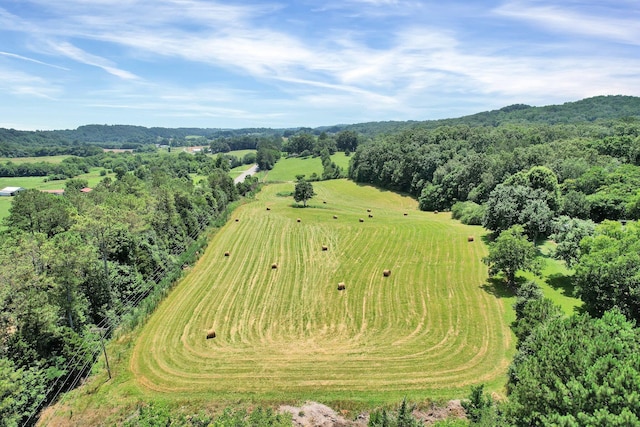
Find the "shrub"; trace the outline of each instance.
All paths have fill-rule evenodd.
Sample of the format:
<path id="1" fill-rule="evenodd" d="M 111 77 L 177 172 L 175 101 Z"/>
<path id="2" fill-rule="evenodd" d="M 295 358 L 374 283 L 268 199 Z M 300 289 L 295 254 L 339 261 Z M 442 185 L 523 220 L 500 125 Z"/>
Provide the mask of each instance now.
<path id="1" fill-rule="evenodd" d="M 472 225 L 482 225 L 482 221 L 485 214 L 485 207 L 471 201 L 464 202 L 458 202 L 453 205 L 451 209 L 452 213 L 452 218 L 460 220 L 463 224 Z"/>

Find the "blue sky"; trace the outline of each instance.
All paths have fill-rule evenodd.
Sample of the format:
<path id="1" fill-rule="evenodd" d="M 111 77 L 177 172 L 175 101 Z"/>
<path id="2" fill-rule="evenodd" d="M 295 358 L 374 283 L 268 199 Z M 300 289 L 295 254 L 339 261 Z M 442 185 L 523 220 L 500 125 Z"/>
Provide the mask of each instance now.
<path id="1" fill-rule="evenodd" d="M 129 124 L 146 126 L 235 128 L 315 126 L 390 120 L 425 120 L 461 116 L 517 103 L 536 105 L 558 104 L 597 95 L 640 95 L 640 2 L 636 0 L 582 1 L 573 0 L 417 1 L 412 0 L 266 1 L 141 0 L 0 0 L 0 127 L 23 129 L 69 129 L 85 124 Z"/>

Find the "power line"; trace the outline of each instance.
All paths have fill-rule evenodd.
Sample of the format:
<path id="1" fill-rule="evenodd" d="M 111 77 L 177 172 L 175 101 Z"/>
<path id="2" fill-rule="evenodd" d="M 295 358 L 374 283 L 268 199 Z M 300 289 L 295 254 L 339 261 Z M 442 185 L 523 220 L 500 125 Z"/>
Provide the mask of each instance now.
<path id="1" fill-rule="evenodd" d="M 58 377 L 39 401 L 35 410 L 26 421 L 25 425 L 29 424 L 35 415 L 39 413 L 40 407 L 54 389 L 55 393 L 49 402 L 54 402 L 62 392 L 72 376 L 72 372 L 77 372 L 71 382 L 69 389 L 75 388 L 89 366 L 95 362 L 97 356 L 103 347 L 94 341 L 93 349 L 90 346 L 76 352 L 71 360 L 66 365 L 64 369 L 68 372 L 66 376 Z M 123 301 L 119 313 L 115 312 L 115 319 L 107 315 L 94 327 L 111 334 L 119 325 L 123 317 L 131 311 L 138 307 L 139 303 L 151 294 L 154 288 L 158 285 L 168 272 L 178 266 L 177 260 L 172 260 L 172 264 L 167 267 L 158 266 L 145 282 L 145 284 L 154 283 L 150 288 L 141 290 Z M 186 245 L 185 251 L 176 255 L 173 251 L 180 246 L 174 243 L 169 250 L 169 256 L 173 255 L 178 259 L 186 255 L 193 254 L 198 250 L 193 247 L 203 231 L 207 229 L 211 223 L 216 218 L 212 217 L 204 218 L 192 232 L 186 235 L 186 241 L 191 240 L 190 244 Z M 62 377 L 66 378 L 56 389 L 56 386 Z M 83 360 L 86 360 L 81 369 L 77 370 Z M 220 214 L 227 215 L 226 207 Z M 104 349 L 105 359 L 107 358 L 106 348 Z"/>

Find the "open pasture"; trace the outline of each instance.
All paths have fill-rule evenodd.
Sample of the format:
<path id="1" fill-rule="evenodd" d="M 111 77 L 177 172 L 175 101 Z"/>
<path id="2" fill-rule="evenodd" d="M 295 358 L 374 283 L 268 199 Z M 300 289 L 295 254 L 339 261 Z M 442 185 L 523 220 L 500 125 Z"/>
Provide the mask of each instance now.
<path id="1" fill-rule="evenodd" d="M 0 163 L 5 164 L 9 162 L 16 164 L 35 163 L 45 162 L 46 163 L 59 164 L 65 159 L 73 156 L 67 155 L 59 155 L 55 156 L 51 156 L 29 157 L 16 157 L 12 158 L 6 157 L 0 157 Z"/>
<path id="2" fill-rule="evenodd" d="M 485 383 L 495 390 L 502 386 L 513 349 L 513 339 L 505 318 L 504 302 L 486 290 L 487 268 L 480 261 L 487 251 L 479 238 L 483 230 L 450 220 L 450 215 L 417 211 L 417 202 L 408 197 L 343 180 L 314 183 L 317 195 L 306 209 L 293 207 L 293 198 L 281 196 L 293 190 L 293 183 L 266 185 L 256 200 L 237 209 L 230 220 L 213 238 L 204 255 L 180 284 L 165 299 L 140 332 L 129 365 L 136 382 L 144 393 L 224 399 L 245 398 L 255 400 L 318 399 L 334 401 L 394 402 L 406 395 L 414 398 L 466 396 L 470 384 Z M 475 242 L 467 242 L 469 234 L 478 237 Z M 346 289 L 338 291 L 338 282 L 344 282 Z M 214 330 L 216 338 L 206 338 Z"/>
<path id="3" fill-rule="evenodd" d="M 311 174 L 315 172 L 318 176 L 322 175 L 323 169 L 322 162 L 320 157 L 293 157 L 289 158 L 283 157 L 275 164 L 273 169 L 269 171 L 266 175 L 265 181 L 270 182 L 291 181 L 295 181 L 296 175 L 303 174 L 307 179 L 311 177 Z M 336 165 L 342 167 L 346 174 L 348 170 L 350 157 L 345 156 L 344 152 L 337 152 L 331 156 L 331 161 L 336 163 Z"/>

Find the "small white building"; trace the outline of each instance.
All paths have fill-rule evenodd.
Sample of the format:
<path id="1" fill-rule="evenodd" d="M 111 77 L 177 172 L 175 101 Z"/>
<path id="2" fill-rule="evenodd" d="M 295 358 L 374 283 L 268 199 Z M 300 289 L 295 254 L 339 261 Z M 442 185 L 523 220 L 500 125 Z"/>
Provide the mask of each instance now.
<path id="1" fill-rule="evenodd" d="M 0 196 L 14 196 L 18 193 L 25 190 L 25 188 L 21 187 L 6 187 L 1 190 L 0 191 Z"/>

